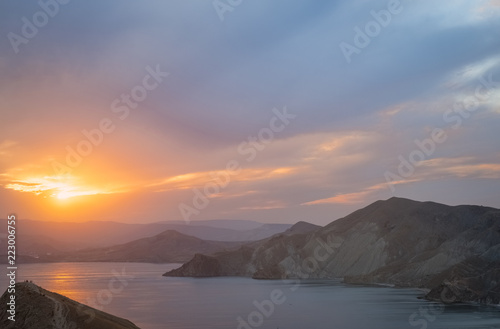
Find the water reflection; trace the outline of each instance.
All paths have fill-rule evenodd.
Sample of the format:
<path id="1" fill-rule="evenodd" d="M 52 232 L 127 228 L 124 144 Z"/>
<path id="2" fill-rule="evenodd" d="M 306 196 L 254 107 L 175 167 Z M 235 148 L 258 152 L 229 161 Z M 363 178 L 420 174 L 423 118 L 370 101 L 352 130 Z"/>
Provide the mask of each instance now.
<path id="1" fill-rule="evenodd" d="M 417 313 L 415 320 L 421 319 L 419 312 L 433 304 L 417 298 L 422 292 L 412 289 L 399 289 L 384 287 L 347 286 L 331 280 L 302 281 L 299 286 L 293 281 L 260 281 L 244 278 L 218 278 L 202 279 L 161 277 L 163 273 L 179 265 L 123 263 L 61 263 L 57 264 L 27 264 L 20 267 L 18 280 L 31 280 L 45 288 L 81 302 L 132 321 L 143 329 L 238 328 L 238 318 L 245 322 L 261 320 L 256 312 L 265 313 L 255 304 L 271 308 L 270 304 L 265 302 L 271 300 L 273 291 L 279 291 L 285 302 L 272 305 L 272 315 L 263 315 L 260 328 L 319 329 L 333 328 L 350 329 L 367 328 L 382 329 L 422 328 L 423 322 L 409 321 L 412 313 Z M 448 306 L 431 321 L 427 320 L 425 324 L 427 329 L 468 328 L 482 329 L 489 328 L 500 328 L 500 309 L 467 305 Z M 0 283 L 4 288 L 7 283 L 6 278 L 1 278 Z"/>

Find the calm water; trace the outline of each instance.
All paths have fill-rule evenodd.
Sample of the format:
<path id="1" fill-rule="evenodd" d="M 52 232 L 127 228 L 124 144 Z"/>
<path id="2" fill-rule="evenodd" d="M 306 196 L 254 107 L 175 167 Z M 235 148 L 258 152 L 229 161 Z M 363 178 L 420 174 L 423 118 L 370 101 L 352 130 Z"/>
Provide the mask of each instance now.
<path id="1" fill-rule="evenodd" d="M 49 290 L 57 292 L 83 303 L 97 306 L 107 312 L 129 319 L 143 329 L 247 328 L 258 328 L 319 329 L 359 329 L 378 328 L 382 329 L 423 328 L 472 328 L 500 328 L 500 308 L 465 305 L 443 306 L 417 299 L 421 294 L 418 290 L 380 287 L 347 286 L 335 281 L 304 281 L 299 284 L 291 281 L 260 281 L 244 278 L 211 278 L 203 279 L 181 278 L 165 278 L 160 274 L 179 265 L 124 263 L 61 263 L 57 264 L 35 264 L 19 265 L 18 280 L 31 280 Z M 3 292 L 7 284 L 6 276 L 2 275 L 0 282 Z M 237 324 L 240 316 L 246 323 Z M 278 304 L 271 303 L 271 295 Z M 261 306 L 260 312 L 254 302 Z"/>

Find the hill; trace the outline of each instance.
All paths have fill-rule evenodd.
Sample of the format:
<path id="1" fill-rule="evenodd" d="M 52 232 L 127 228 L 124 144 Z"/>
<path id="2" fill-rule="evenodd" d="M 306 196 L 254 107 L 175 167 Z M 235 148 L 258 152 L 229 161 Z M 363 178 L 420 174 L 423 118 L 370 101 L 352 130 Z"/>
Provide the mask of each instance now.
<path id="1" fill-rule="evenodd" d="M 29 261 L 38 261 L 45 256 L 52 256 L 89 248 L 102 248 L 127 243 L 141 238 L 152 237 L 167 230 L 172 230 L 204 240 L 221 241 L 254 241 L 263 239 L 284 231 L 292 226 L 288 224 L 265 224 L 253 221 L 243 221 L 239 223 L 235 220 L 192 221 L 189 225 L 181 221 L 169 222 L 162 222 L 142 224 L 130 224 L 114 222 L 96 221 L 80 223 L 40 221 L 22 219 L 17 221 L 16 237 L 17 243 L 17 254 L 21 256 L 30 256 L 23 258 Z M 7 250 L 7 243 L 6 224 L 0 226 L 0 246 L 3 250 Z"/>
<path id="2" fill-rule="evenodd" d="M 6 291 L 0 298 L 0 327 L 7 329 L 11 328 L 34 329 L 44 328 L 49 329 L 74 328 L 85 329 L 140 329 L 129 321 L 98 310 L 77 302 L 59 294 L 44 289 L 32 283 L 23 282 L 15 284 L 15 301 L 16 305 L 15 316 L 15 323 L 7 318 L 11 315 L 7 312 L 7 304 L 10 300 L 10 294 Z"/>
<path id="3" fill-rule="evenodd" d="M 456 299 L 482 302 L 487 301 L 498 302 L 500 251 L 500 210 L 481 206 L 449 206 L 431 202 L 420 202 L 399 198 L 392 198 L 385 201 L 378 201 L 324 227 L 311 232 L 288 235 L 282 234 L 256 244 L 245 246 L 235 251 L 217 253 L 210 258 L 199 255 L 178 269 L 165 273 L 166 276 L 191 276 L 195 268 L 197 276 L 224 275 L 236 275 L 253 277 L 258 279 L 305 278 L 342 278 L 349 283 L 378 284 L 390 284 L 398 286 L 438 289 L 443 285 L 452 286 L 462 297 Z M 467 271 L 460 270 L 460 266 L 467 267 Z M 208 264 L 205 274 L 203 264 Z"/>
<path id="4" fill-rule="evenodd" d="M 167 230 L 152 237 L 143 238 L 126 243 L 109 247 L 90 249 L 50 256 L 40 258 L 45 261 L 97 262 L 139 262 L 162 263 L 178 263 L 187 261 L 193 257 L 196 253 L 202 253 L 211 254 L 217 252 L 234 249 L 240 246 L 242 242 L 231 242 L 209 241 L 186 235 L 173 230 Z"/>

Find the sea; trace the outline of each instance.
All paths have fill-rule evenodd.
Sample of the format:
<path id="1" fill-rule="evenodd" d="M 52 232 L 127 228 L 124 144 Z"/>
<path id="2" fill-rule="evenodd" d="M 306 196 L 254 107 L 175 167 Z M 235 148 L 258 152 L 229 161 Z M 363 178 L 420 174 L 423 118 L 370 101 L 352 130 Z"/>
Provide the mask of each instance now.
<path id="1" fill-rule="evenodd" d="M 30 280 L 44 288 L 106 312 L 128 319 L 143 329 L 223 329 L 227 328 L 240 329 L 266 328 L 279 329 L 402 329 L 406 328 L 433 329 L 473 329 L 500 328 L 500 307 L 469 304 L 446 305 L 420 299 L 425 293 L 417 289 L 405 289 L 389 287 L 347 285 L 338 280 L 258 280 L 236 277 L 204 278 L 180 278 L 162 277 L 163 273 L 181 265 L 179 264 L 114 263 L 49 263 L 18 265 L 17 281 Z M 0 280 L 1 288 L 4 292 L 8 284 L 8 277 L 4 274 Z"/>

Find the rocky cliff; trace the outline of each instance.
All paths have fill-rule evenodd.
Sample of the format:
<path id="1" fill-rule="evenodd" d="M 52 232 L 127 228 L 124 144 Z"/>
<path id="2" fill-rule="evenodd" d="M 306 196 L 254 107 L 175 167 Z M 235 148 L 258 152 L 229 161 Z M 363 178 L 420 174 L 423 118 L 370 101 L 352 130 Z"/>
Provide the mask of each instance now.
<path id="1" fill-rule="evenodd" d="M 500 259 L 500 210 L 481 206 L 448 206 L 431 202 L 420 202 L 398 198 L 392 198 L 385 201 L 378 201 L 322 228 L 306 233 L 276 235 L 272 238 L 239 250 L 215 254 L 213 261 L 219 264 L 219 275 L 233 276 L 238 275 L 264 279 L 293 278 L 341 278 L 350 283 L 381 283 L 435 289 L 446 282 L 462 282 L 465 287 L 475 286 L 479 287 L 474 296 L 468 295 L 463 300 L 496 301 L 492 296 L 483 296 L 481 288 L 491 290 L 491 294 L 496 294 L 496 286 L 487 281 L 499 282 L 498 263 Z M 195 271 L 201 277 L 205 269 L 194 259 L 166 275 L 189 276 Z M 458 269 L 465 264 L 472 268 L 468 274 Z M 480 276 L 486 268 L 490 275 Z"/>

